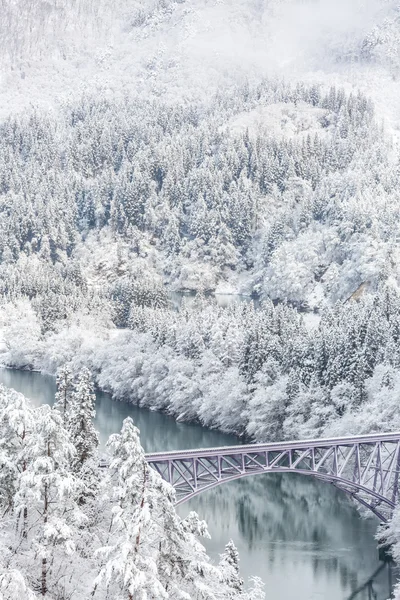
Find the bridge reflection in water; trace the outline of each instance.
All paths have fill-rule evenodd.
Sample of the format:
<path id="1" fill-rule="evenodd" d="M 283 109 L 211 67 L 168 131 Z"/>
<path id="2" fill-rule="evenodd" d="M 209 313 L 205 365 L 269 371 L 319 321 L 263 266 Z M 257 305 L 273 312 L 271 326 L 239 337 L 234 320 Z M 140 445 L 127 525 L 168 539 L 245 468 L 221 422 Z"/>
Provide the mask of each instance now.
<path id="1" fill-rule="evenodd" d="M 388 589 L 385 593 L 385 600 L 391 596 L 393 585 L 393 563 L 389 561 L 382 563 L 371 575 L 365 582 L 352 592 L 350 596 L 345 600 L 381 600 L 381 596 L 379 594 L 379 589 Z M 385 578 L 387 582 L 387 587 L 385 584 Z"/>
<path id="2" fill-rule="evenodd" d="M 288 473 L 279 473 L 246 478 L 216 487 L 179 506 L 178 510 L 183 518 L 193 509 L 208 522 L 212 539 L 203 541 L 211 557 L 218 560 L 226 542 L 232 537 L 239 550 L 242 571 L 246 574 L 258 575 L 264 580 L 269 596 L 281 600 L 307 600 L 320 598 L 326 600 L 346 600 L 358 589 L 357 600 L 368 600 L 368 591 L 360 589 L 372 576 L 381 565 L 378 559 L 377 543 L 374 538 L 379 521 L 375 518 L 361 519 L 356 508 L 341 491 L 314 478 Z M 391 594 L 388 572 L 384 569 L 377 574 L 372 589 L 377 595 L 377 600 L 387 600 Z M 393 573 L 393 581 L 398 580 L 398 574 Z"/>

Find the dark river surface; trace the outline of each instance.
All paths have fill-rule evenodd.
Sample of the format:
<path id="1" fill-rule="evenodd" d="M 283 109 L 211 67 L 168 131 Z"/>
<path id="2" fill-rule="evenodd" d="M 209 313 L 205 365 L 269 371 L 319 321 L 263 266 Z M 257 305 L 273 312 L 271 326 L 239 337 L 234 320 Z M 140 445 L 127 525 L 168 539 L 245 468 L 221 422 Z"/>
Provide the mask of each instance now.
<path id="1" fill-rule="evenodd" d="M 265 581 L 267 600 L 388 600 L 398 573 L 391 565 L 379 561 L 374 535 L 377 527 L 377 519 L 361 519 L 357 511 L 345 495 L 329 484 L 299 475 L 287 474 L 270 474 L 251 477 L 225 484 L 207 492 L 179 507 L 179 513 L 183 516 L 194 509 L 208 523 L 212 539 L 205 542 L 209 554 L 216 560 L 229 539 L 233 539 L 240 552 L 242 573 L 245 578 L 256 574 Z M 238 444 L 237 438 L 194 425 L 179 423 L 165 415 L 113 400 L 106 394 L 97 392 L 96 425 L 103 445 L 110 434 L 119 431 L 124 417 L 131 416 L 140 429 L 142 443 L 146 451 L 172 450 Z M 37 405 L 53 402 L 55 389 L 54 378 L 36 373 L 0 369 L 0 382 L 23 393 Z"/>

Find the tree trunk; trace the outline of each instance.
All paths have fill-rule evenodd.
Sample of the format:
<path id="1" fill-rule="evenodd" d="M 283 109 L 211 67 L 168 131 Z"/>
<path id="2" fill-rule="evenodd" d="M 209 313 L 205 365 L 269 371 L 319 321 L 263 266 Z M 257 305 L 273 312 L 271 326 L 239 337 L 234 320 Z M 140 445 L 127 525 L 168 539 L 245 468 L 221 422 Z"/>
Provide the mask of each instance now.
<path id="1" fill-rule="evenodd" d="M 27 534 L 28 522 L 27 524 L 28 518 L 28 510 L 26 506 L 23 511 L 23 529 L 22 536 L 25 540 L 27 538 Z M 26 431 L 24 426 L 24 428 L 22 436 L 22 441 L 24 441 L 26 436 Z M 23 466 L 23 472 L 26 471 L 26 461 L 24 461 Z"/>
<path id="2" fill-rule="evenodd" d="M 42 565 L 41 588 L 41 595 L 44 596 L 47 594 L 47 558 L 42 558 Z M 47 481 L 44 485 L 44 504 L 43 515 L 44 525 L 46 525 L 48 518 L 48 486 Z M 50 456 L 51 454 L 50 448 L 50 444 L 48 441 L 47 448 L 47 455 Z"/>
<path id="3" fill-rule="evenodd" d="M 41 596 L 45 596 L 47 592 L 47 559 L 43 557 L 42 562 L 42 566 L 41 587 Z"/>
<path id="4" fill-rule="evenodd" d="M 42 565 L 41 588 L 41 592 L 42 596 L 45 596 L 47 592 L 47 559 L 43 557 L 42 561 Z M 48 491 L 47 484 L 45 484 L 44 493 L 44 524 L 46 524 L 48 517 L 47 513 L 48 509 Z"/>
<path id="5" fill-rule="evenodd" d="M 27 539 L 28 520 L 28 510 L 26 506 L 23 511 L 23 538 Z"/>
<path id="6" fill-rule="evenodd" d="M 145 494 L 147 479 L 147 467 L 146 463 L 144 463 L 143 468 L 143 482 L 142 497 L 140 505 L 140 509 L 142 510 L 144 505 L 145 498 Z M 139 527 L 135 542 L 135 546 L 134 551 L 136 555 L 138 551 L 140 543 L 140 536 L 141 532 Z"/>
<path id="7" fill-rule="evenodd" d="M 63 421 L 64 427 L 66 427 L 68 402 L 68 377 L 65 373 L 64 376 L 64 388 L 63 409 Z"/>

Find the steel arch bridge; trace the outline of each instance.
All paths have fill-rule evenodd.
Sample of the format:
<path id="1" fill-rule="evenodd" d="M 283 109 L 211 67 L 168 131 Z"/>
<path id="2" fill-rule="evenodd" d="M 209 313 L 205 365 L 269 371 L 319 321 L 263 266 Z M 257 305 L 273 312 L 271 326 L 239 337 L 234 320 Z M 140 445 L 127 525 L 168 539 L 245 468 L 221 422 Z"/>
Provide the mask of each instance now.
<path id="1" fill-rule="evenodd" d="M 388 520 L 399 498 L 400 448 L 400 433 L 390 433 L 336 438 L 247 445 L 146 454 L 146 460 L 163 478 L 175 488 L 178 505 L 205 491 L 223 483 L 251 475 L 273 472 L 285 473 L 290 472 L 311 476 L 329 483 L 342 490 L 370 510 L 384 523 Z"/>

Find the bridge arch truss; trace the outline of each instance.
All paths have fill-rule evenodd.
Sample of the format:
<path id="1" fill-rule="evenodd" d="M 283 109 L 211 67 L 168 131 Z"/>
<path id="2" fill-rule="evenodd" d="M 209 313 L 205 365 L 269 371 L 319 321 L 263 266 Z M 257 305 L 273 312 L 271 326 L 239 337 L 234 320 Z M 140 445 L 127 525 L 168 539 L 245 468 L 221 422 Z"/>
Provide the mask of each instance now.
<path id="1" fill-rule="evenodd" d="M 388 520 L 399 498 L 400 450 L 400 433 L 392 433 L 336 438 L 264 444 L 245 445 L 162 453 L 147 454 L 146 458 L 149 464 L 168 482 L 175 488 L 178 505 L 195 496 L 222 483 L 253 475 L 276 472 L 283 473 L 297 473 L 316 478 L 329 483 L 342 490 L 372 512 L 384 523 Z"/>

